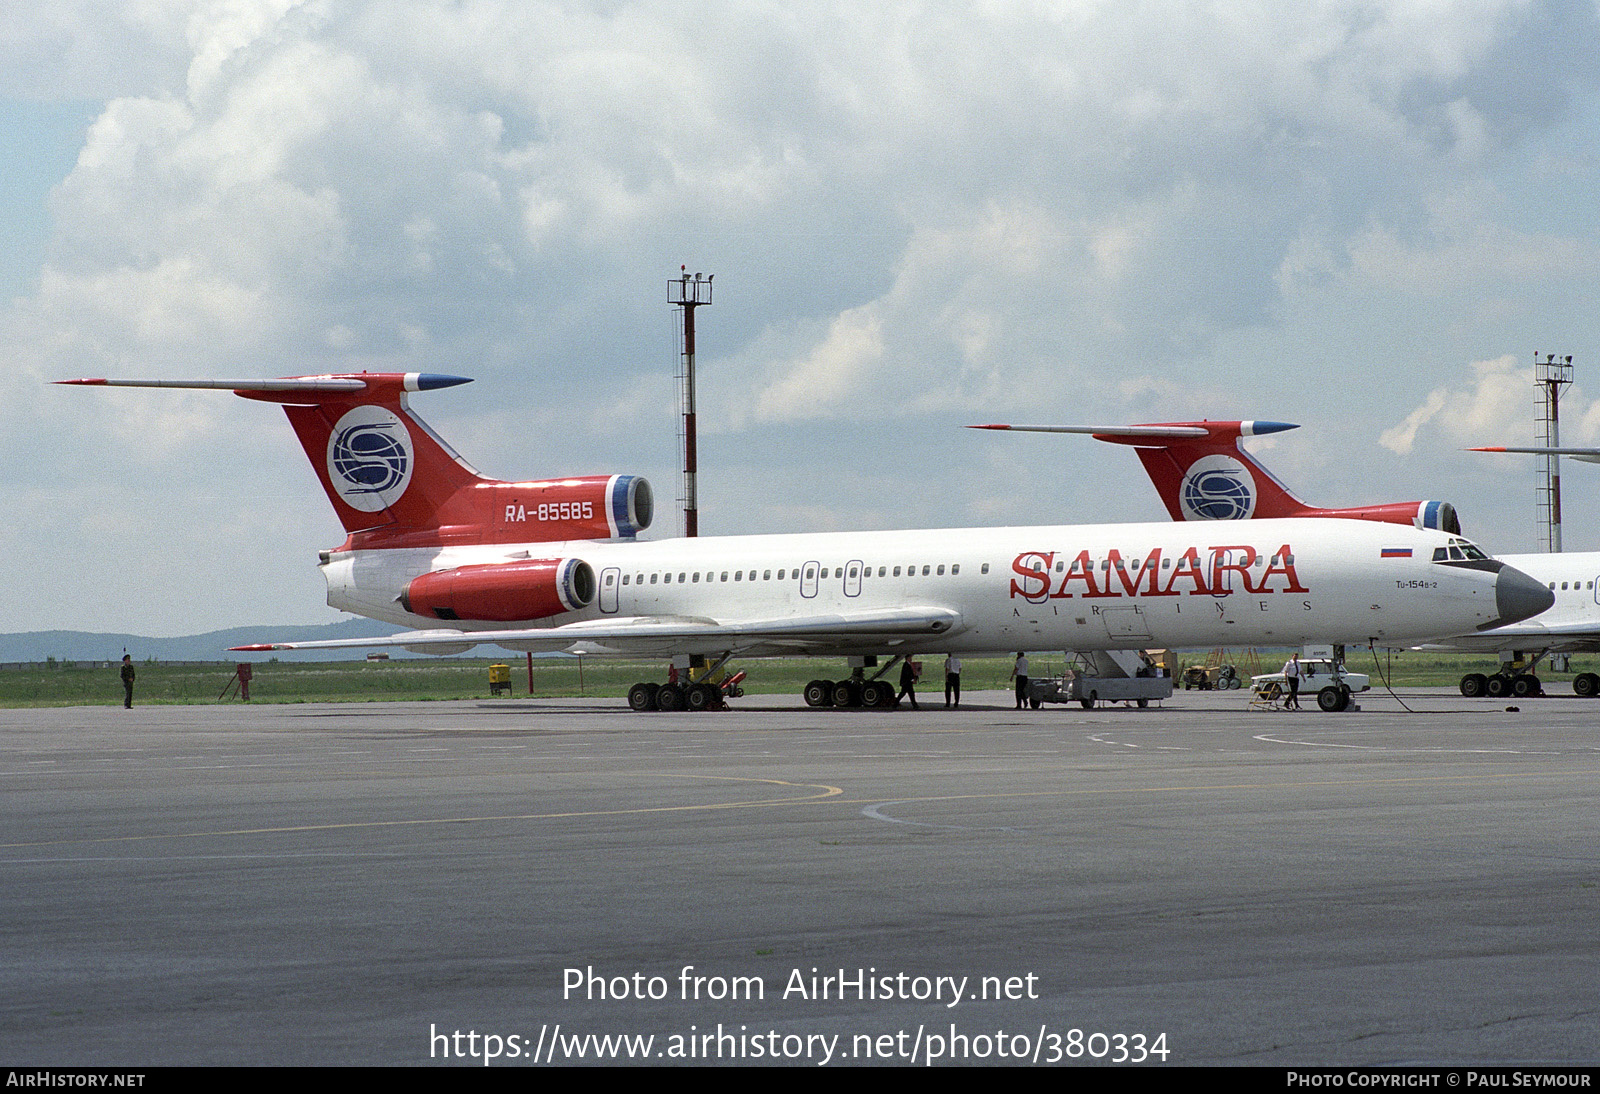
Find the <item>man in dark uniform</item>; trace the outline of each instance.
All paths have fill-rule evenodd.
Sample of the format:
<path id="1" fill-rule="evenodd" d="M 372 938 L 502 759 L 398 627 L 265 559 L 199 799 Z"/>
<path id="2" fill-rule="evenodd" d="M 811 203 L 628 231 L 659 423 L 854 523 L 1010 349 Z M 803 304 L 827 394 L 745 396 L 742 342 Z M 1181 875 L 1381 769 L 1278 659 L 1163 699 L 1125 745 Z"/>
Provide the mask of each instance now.
<path id="1" fill-rule="evenodd" d="M 902 663 L 900 678 L 901 691 L 896 700 L 897 702 L 909 696 L 912 709 L 919 709 L 914 690 L 914 684 L 919 671 L 910 658 L 906 658 Z"/>
<path id="2" fill-rule="evenodd" d="M 131 710 L 136 672 L 131 660 L 131 656 L 125 653 L 122 659 L 122 664 L 120 670 L 120 676 L 124 691 L 124 707 Z"/>

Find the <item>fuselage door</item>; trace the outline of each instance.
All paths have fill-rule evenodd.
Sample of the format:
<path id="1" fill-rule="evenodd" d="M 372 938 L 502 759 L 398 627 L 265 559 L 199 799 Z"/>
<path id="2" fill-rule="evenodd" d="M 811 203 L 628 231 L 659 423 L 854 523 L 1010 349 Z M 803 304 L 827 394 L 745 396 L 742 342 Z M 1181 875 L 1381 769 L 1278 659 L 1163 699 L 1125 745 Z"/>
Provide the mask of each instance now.
<path id="1" fill-rule="evenodd" d="M 863 565 L 861 561 L 857 560 L 847 563 L 844 573 L 844 594 L 848 597 L 856 597 L 860 595 L 862 583 L 862 575 Z"/>
<path id="2" fill-rule="evenodd" d="M 1249 549 L 1229 548 L 1222 549 L 1214 548 L 1211 553 L 1211 571 L 1209 575 L 1212 595 L 1219 597 L 1238 592 L 1248 592 L 1248 581 L 1242 581 L 1239 567 L 1253 561 L 1255 552 Z"/>
<path id="3" fill-rule="evenodd" d="M 619 604 L 619 588 L 621 579 L 620 568 L 611 567 L 603 570 L 600 576 L 600 591 L 598 600 L 600 611 L 604 613 L 617 613 Z"/>
<path id="4" fill-rule="evenodd" d="M 1102 608 L 1099 613 L 1105 625 L 1110 638 L 1117 641 L 1136 640 L 1148 642 L 1152 637 L 1142 608 L 1136 606 L 1125 608 Z"/>
<path id="5" fill-rule="evenodd" d="M 817 595 L 818 589 L 819 573 L 821 568 L 819 562 L 807 562 L 804 566 L 801 573 L 801 584 L 800 589 L 802 597 L 813 598 Z"/>

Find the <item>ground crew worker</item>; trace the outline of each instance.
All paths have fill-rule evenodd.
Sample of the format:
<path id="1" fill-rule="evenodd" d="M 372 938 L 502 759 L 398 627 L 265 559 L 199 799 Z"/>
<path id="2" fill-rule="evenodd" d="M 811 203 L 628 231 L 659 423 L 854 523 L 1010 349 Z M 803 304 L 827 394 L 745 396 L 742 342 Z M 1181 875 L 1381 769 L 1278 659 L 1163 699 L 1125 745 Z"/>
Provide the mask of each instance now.
<path id="1" fill-rule="evenodd" d="M 1023 709 L 1024 703 L 1027 696 L 1029 664 L 1024 652 L 1018 651 L 1011 675 L 1015 680 L 1016 709 Z"/>
<path id="2" fill-rule="evenodd" d="M 945 708 L 959 707 L 961 663 L 959 658 L 952 653 L 947 655 L 944 662 L 945 682 Z"/>

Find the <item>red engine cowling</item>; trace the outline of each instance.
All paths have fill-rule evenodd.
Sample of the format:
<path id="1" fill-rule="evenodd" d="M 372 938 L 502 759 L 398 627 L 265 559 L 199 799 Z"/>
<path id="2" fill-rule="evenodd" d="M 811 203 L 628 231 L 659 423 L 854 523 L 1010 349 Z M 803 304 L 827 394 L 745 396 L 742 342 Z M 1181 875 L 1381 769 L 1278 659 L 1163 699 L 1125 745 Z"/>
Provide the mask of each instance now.
<path id="1" fill-rule="evenodd" d="M 1436 501 L 1421 501 L 1383 504 L 1371 506 L 1324 510 L 1310 515 L 1323 515 L 1409 525 L 1421 529 L 1436 529 L 1455 535 L 1462 535 L 1459 517 L 1452 503 Z"/>
<path id="2" fill-rule="evenodd" d="M 653 495 L 647 480 L 633 475 L 613 475 L 524 482 L 483 482 L 472 491 L 474 535 L 478 542 L 552 542 L 583 539 L 630 538 L 650 526 L 653 515 Z"/>
<path id="3" fill-rule="evenodd" d="M 581 560 L 569 558 L 533 560 L 466 566 L 426 574 L 409 581 L 399 601 L 407 612 L 439 619 L 505 622 L 540 619 L 589 606 L 594 600 L 597 584 L 593 568 Z"/>

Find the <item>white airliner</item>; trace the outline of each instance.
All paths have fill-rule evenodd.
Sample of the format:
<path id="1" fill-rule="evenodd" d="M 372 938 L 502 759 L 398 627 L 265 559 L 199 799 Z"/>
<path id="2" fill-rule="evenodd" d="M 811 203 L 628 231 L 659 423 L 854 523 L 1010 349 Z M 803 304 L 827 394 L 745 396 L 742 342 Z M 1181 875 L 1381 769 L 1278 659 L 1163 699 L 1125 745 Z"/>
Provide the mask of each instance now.
<path id="1" fill-rule="evenodd" d="M 1544 583 L 1556 598 L 1555 606 L 1536 617 L 1488 632 L 1449 639 L 1447 648 L 1498 654 L 1502 669 L 1493 675 L 1475 673 L 1464 676 L 1460 684 L 1463 695 L 1538 695 L 1542 684 L 1531 669 L 1547 654 L 1600 653 L 1600 552 L 1560 552 L 1500 556 Z M 1490 446 L 1472 449 L 1485 452 L 1564 455 L 1583 462 L 1600 463 L 1600 448 Z M 1585 671 L 1573 677 L 1574 692 L 1585 697 L 1600 696 L 1600 674 Z"/>
<path id="2" fill-rule="evenodd" d="M 408 394 L 468 382 L 450 375 L 361 373 L 255 381 L 73 380 L 79 385 L 211 388 L 282 405 L 349 537 L 320 556 L 331 607 L 419 628 L 390 638 L 258 645 L 253 650 L 390 646 L 447 655 L 487 642 L 515 651 L 566 651 L 672 659 L 702 682 L 735 655 L 831 655 L 851 658 L 851 678 L 807 685 L 807 702 L 892 705 L 895 690 L 883 675 L 902 657 L 923 653 L 994 654 L 1017 650 L 1115 651 L 1148 648 L 1376 641 L 1391 646 L 1494 627 L 1542 612 L 1554 598 L 1545 587 L 1449 533 L 1360 520 L 1292 519 L 1200 528 L 1171 523 L 708 537 L 645 542 L 634 537 L 651 523 L 652 495 L 644 479 L 623 475 L 506 483 L 480 477 L 409 409 Z M 640 684 L 629 693 L 636 709 L 709 706 L 720 697 L 706 685 Z"/>
<path id="3" fill-rule="evenodd" d="M 972 427 L 1020 431 L 1091 434 L 1098 440 L 1135 446 L 1143 466 L 1174 519 L 1189 521 L 1308 517 L 1351 518 L 1460 532 L 1455 507 L 1439 501 L 1391 503 L 1343 509 L 1317 509 L 1299 500 L 1242 446 L 1243 439 L 1299 427 L 1277 422 L 1186 422 L 1109 427 L 994 425 Z M 1500 561 L 1531 576 L 1549 591 L 1553 605 L 1537 616 L 1488 630 L 1477 629 L 1426 643 L 1426 647 L 1497 654 L 1502 668 L 1493 674 L 1468 673 L 1459 684 L 1464 696 L 1533 696 L 1541 693 L 1542 683 L 1531 669 L 1547 654 L 1600 652 L 1600 552 L 1498 555 Z M 1600 449 L 1490 447 L 1475 451 L 1561 454 L 1600 463 Z M 1574 689 L 1580 696 L 1600 696 L 1600 675 L 1585 671 L 1574 678 Z M 1434 550 L 1434 558 L 1468 558 L 1475 548 L 1458 539 Z"/>

